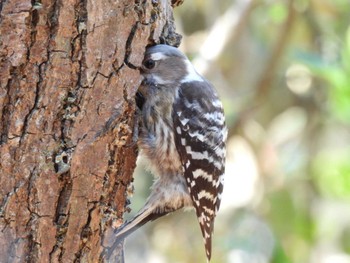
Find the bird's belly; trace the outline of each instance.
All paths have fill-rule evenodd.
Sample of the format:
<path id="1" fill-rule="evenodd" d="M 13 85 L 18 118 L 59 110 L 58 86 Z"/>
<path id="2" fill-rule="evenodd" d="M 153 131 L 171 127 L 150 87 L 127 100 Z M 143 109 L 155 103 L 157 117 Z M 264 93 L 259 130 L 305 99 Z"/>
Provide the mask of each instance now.
<path id="1" fill-rule="evenodd" d="M 173 135 L 170 133 L 164 136 L 167 132 L 162 132 L 163 136 L 145 133 L 140 139 L 138 144 L 141 151 L 141 154 L 147 161 L 146 165 L 150 168 L 151 172 L 156 176 L 160 176 L 168 174 L 182 174 L 183 172 L 179 154 L 176 149 Z"/>

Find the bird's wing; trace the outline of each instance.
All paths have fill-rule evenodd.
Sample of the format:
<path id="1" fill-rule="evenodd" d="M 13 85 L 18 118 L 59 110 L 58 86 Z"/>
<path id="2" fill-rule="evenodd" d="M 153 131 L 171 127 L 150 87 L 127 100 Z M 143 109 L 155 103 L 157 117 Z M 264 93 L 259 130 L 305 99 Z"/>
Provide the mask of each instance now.
<path id="1" fill-rule="evenodd" d="M 223 189 L 223 181 L 225 166 L 225 143 L 227 131 L 224 118 L 221 102 L 219 101 L 213 88 L 208 82 L 197 82 L 182 83 L 179 89 L 178 96 L 174 104 L 173 119 L 174 123 L 175 143 L 180 156 L 188 189 L 195 208 L 204 240 L 208 259 L 210 259 L 211 253 L 211 235 L 213 231 L 214 219 L 219 208 Z"/>

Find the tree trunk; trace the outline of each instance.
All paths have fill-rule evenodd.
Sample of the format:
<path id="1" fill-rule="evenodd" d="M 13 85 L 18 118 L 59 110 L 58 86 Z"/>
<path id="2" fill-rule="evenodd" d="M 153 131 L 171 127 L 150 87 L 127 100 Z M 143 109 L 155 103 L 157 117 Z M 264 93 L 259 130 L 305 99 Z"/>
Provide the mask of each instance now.
<path id="1" fill-rule="evenodd" d="M 134 97 L 141 80 L 138 68 L 141 63 L 146 45 L 160 42 L 175 45 L 179 45 L 180 37 L 174 30 L 170 1 L 140 0 L 112 0 L 63 0 L 0 0 L 0 7 L 0 211 L 0 262 L 122 262 L 122 248 L 115 249 L 111 258 L 107 259 L 108 249 L 113 243 L 113 229 L 120 225 L 127 201 L 128 186 L 132 179 L 137 151 L 133 138 L 135 105 Z"/>

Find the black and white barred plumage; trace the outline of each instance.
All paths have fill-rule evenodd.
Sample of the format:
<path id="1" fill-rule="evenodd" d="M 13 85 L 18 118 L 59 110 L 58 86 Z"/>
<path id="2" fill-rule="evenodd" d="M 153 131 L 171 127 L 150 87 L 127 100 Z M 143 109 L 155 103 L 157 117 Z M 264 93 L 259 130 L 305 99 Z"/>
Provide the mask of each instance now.
<path id="1" fill-rule="evenodd" d="M 117 230 L 117 238 L 122 238 L 147 222 L 184 207 L 194 206 L 204 240 L 208 261 L 211 257 L 211 238 L 213 230 L 215 217 L 220 205 L 224 177 L 226 148 L 225 144 L 227 133 L 222 105 L 212 85 L 195 71 L 188 59 L 176 48 L 165 45 L 157 45 L 147 49 L 141 70 L 144 77 L 143 83 L 139 89 L 139 104 L 142 114 L 142 124 L 138 144 L 142 154 L 147 160 L 156 179 L 152 187 L 152 191 L 145 205 L 131 221 L 127 222 Z"/>

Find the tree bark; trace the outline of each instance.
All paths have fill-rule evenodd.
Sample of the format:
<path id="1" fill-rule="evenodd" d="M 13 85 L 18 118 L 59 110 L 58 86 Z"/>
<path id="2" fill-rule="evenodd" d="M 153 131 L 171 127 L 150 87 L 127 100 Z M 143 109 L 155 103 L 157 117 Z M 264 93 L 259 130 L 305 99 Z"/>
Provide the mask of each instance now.
<path id="1" fill-rule="evenodd" d="M 141 80 L 138 68 L 142 61 L 146 44 L 163 43 L 178 45 L 181 38 L 174 30 L 170 1 L 143 0 L 100 1 L 90 0 L 44 0 L 40 1 L 20 0 L 1 0 L 0 5 L 0 208 L 0 262 L 122 262 L 122 247 L 112 253 L 112 257 L 107 259 L 108 248 L 113 244 L 113 230 L 121 224 L 127 202 L 129 185 L 135 165 L 137 150 L 133 137 L 135 104 L 134 97 Z"/>

